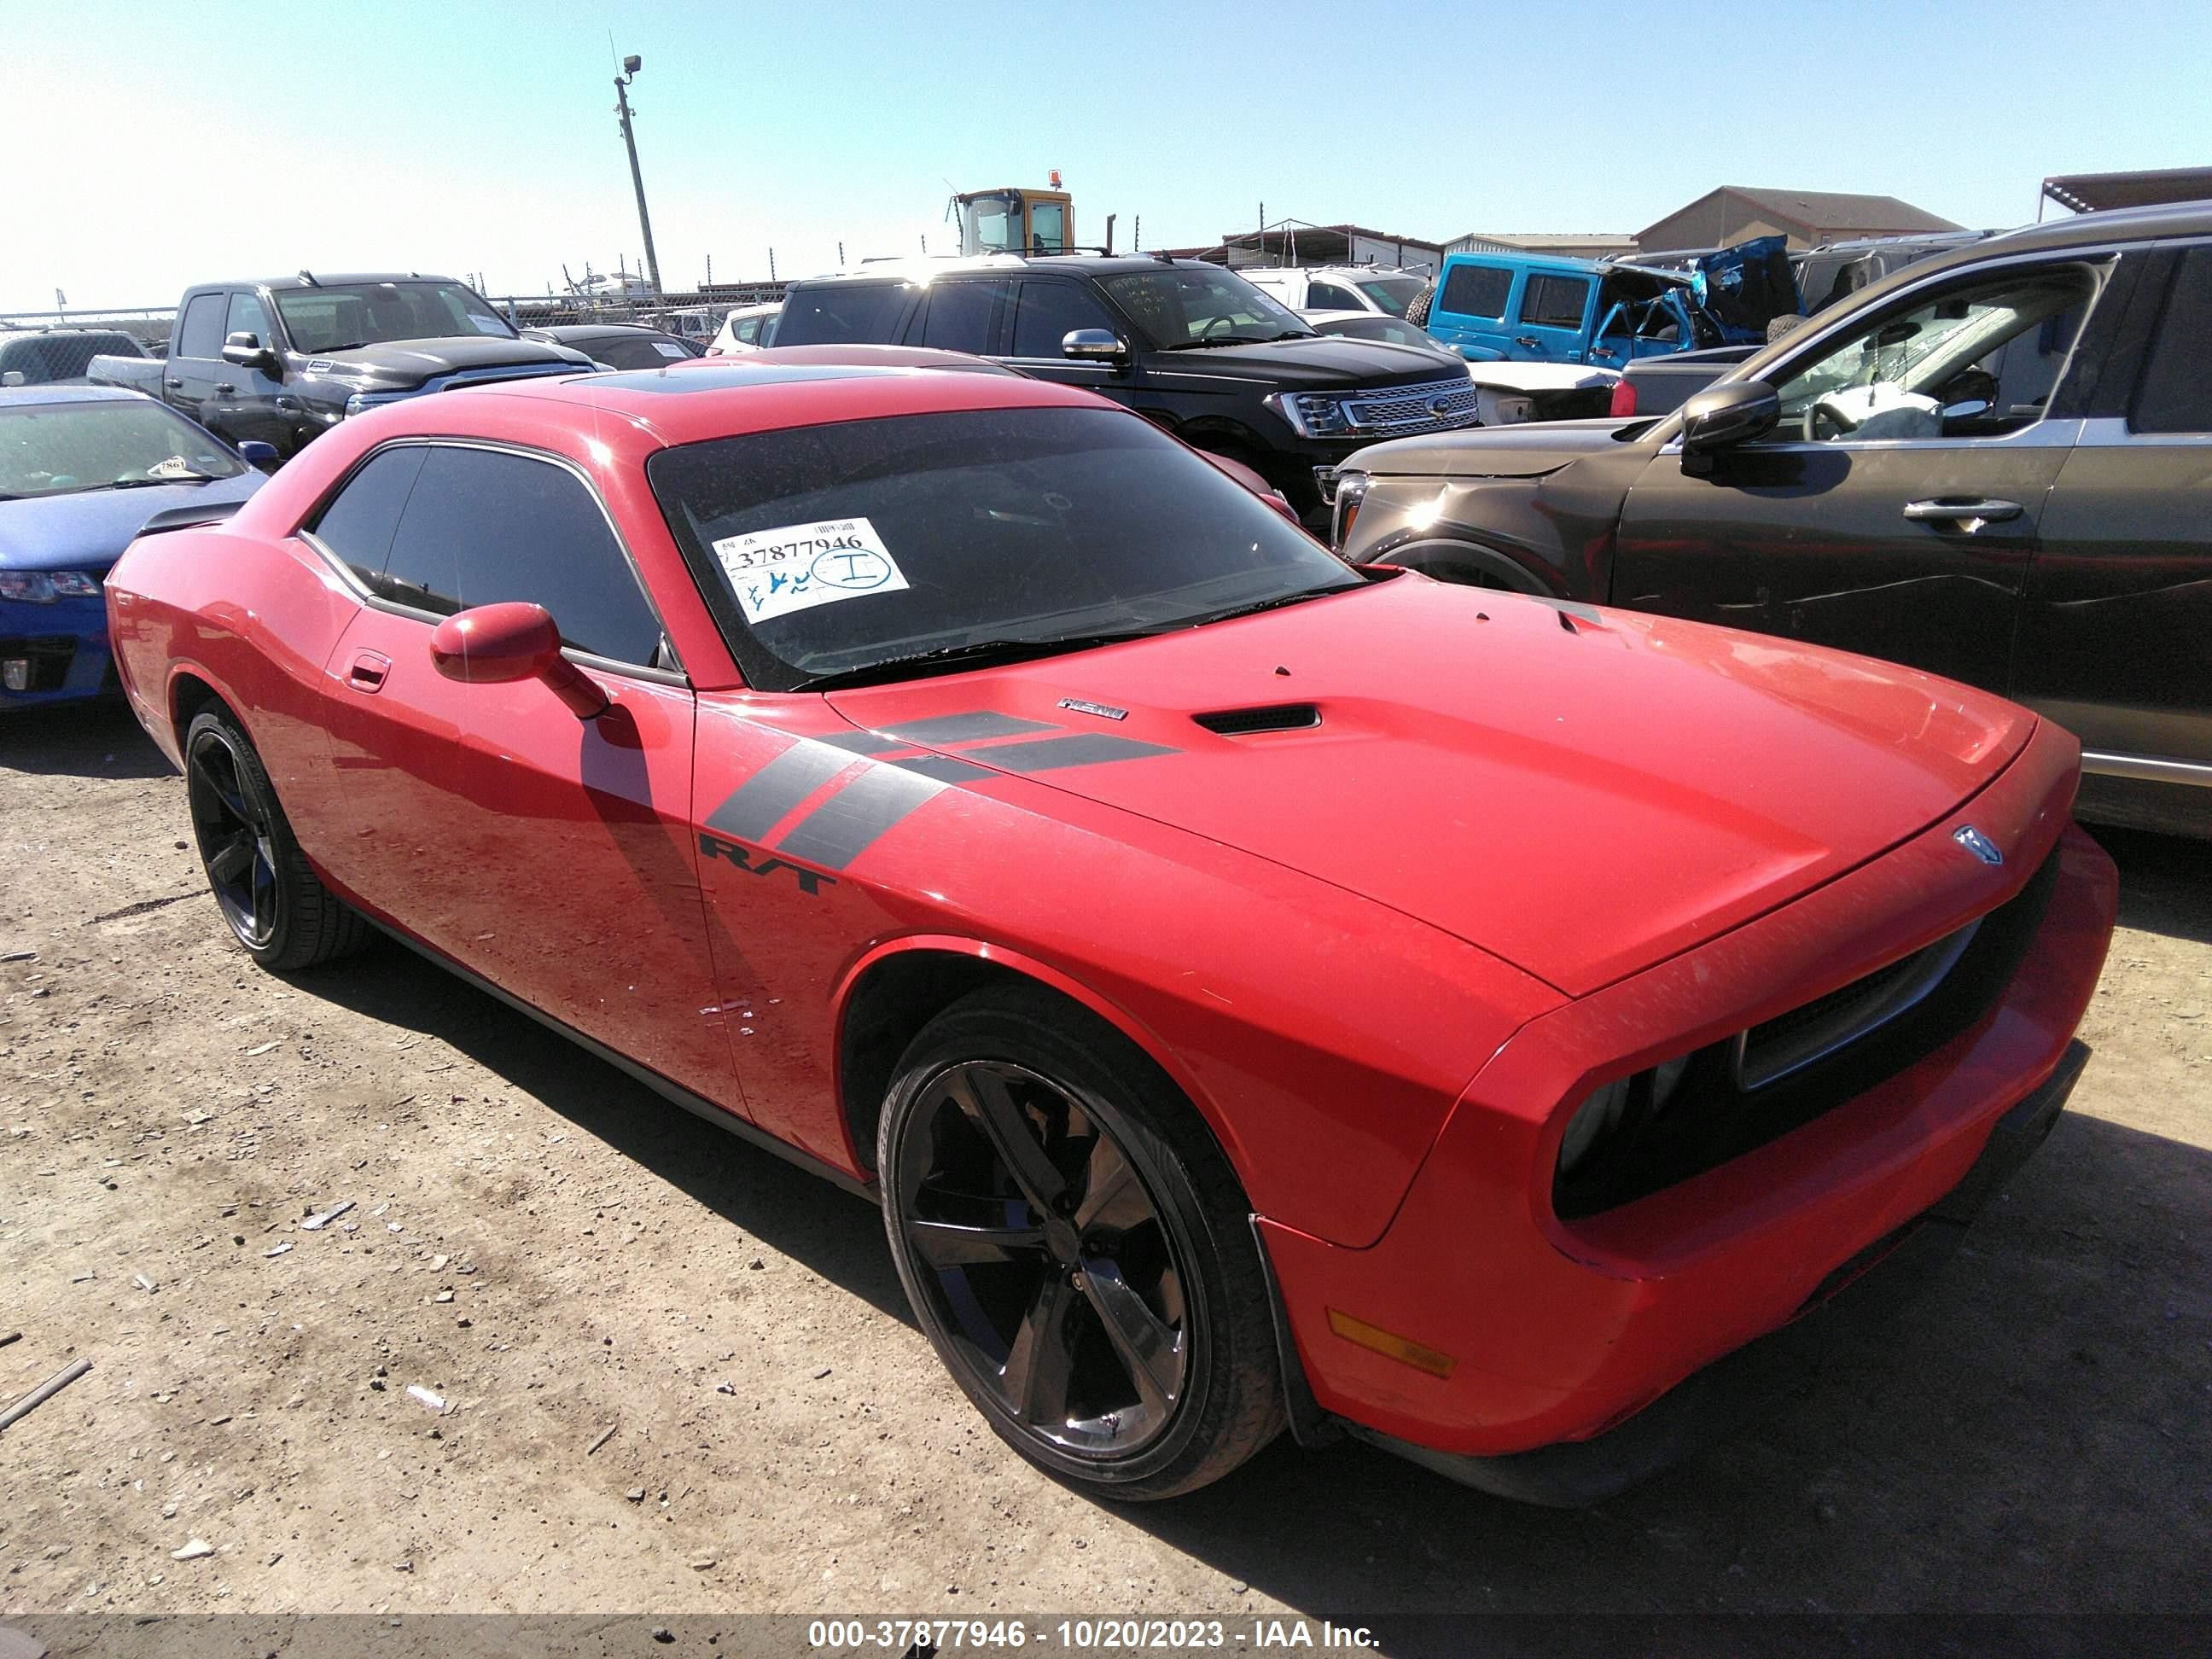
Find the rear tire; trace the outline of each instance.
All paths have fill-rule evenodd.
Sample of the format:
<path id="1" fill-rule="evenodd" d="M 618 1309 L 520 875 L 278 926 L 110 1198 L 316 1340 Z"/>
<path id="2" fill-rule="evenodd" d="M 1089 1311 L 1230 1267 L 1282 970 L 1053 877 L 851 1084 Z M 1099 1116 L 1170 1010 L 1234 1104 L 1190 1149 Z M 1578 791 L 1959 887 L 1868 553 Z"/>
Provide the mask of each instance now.
<path id="1" fill-rule="evenodd" d="M 187 727 L 184 747 L 189 806 L 204 868 L 223 917 L 238 940 L 259 965 L 275 971 L 289 971 L 331 960 L 357 950 L 368 936 L 368 922 L 324 886 L 301 851 L 257 752 L 228 710 L 211 708 L 197 714 Z"/>
<path id="2" fill-rule="evenodd" d="M 1121 1035 L 1042 987 L 992 988 L 969 994 L 928 1024 L 903 1055 L 880 1118 L 877 1163 L 891 1251 L 919 1322 L 957 1382 L 1000 1437 L 1037 1467 L 1097 1498 L 1126 1502 L 1177 1496 L 1224 1476 L 1269 1443 L 1285 1422 L 1267 1285 L 1249 1224 L 1249 1206 L 1225 1158 L 1187 1100 Z"/>

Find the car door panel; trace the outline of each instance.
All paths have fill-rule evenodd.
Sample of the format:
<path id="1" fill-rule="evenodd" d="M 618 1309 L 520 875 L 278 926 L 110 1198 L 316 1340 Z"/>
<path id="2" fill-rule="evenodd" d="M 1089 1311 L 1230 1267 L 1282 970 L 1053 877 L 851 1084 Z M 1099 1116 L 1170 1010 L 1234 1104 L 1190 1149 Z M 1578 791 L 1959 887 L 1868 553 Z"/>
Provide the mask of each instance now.
<path id="1" fill-rule="evenodd" d="M 2073 730 L 2092 754 L 2174 760 L 2212 769 L 2212 438 L 2129 436 L 2117 422 L 2093 422 L 2058 476 L 2027 586 L 2012 690 L 2017 699 Z"/>
<path id="2" fill-rule="evenodd" d="M 1614 603 L 1874 655 L 2000 691 L 2007 685 L 2017 609 L 2045 501 L 2069 452 L 2039 428 L 2039 441 L 2010 447 L 2000 441 L 1961 446 L 1810 444 L 1749 445 L 1718 458 L 1710 476 L 1686 475 L 1679 453 L 1657 455 L 1631 490 L 1624 509 L 1612 581 Z M 1909 507 L 1977 501 L 2008 501 L 2018 515 L 1969 531 L 1966 520 L 1906 517 Z"/>
<path id="3" fill-rule="evenodd" d="M 1626 501 L 1611 589 L 1616 601 L 1866 653 L 2002 692 L 2009 690 L 2021 600 L 2050 497 L 2083 423 L 2051 401 L 2076 335 L 2100 289 L 2094 272 L 2062 260 L 1937 279 L 1769 368 L 1782 415 L 1772 435 L 1705 452 L 1687 469 L 1678 441 L 1666 446 L 1644 469 Z"/>
<path id="4" fill-rule="evenodd" d="M 327 691 L 332 764 L 347 777 L 356 833 L 331 873 L 423 943 L 556 1018 L 711 1100 L 738 1105 L 699 893 L 690 796 L 694 716 L 691 692 L 582 665 L 609 697 L 609 710 L 593 720 L 578 720 L 541 682 L 465 685 L 439 675 L 428 654 L 429 620 L 366 606 L 333 656 Z M 363 684 L 355 672 L 364 655 L 388 663 L 377 684 Z"/>

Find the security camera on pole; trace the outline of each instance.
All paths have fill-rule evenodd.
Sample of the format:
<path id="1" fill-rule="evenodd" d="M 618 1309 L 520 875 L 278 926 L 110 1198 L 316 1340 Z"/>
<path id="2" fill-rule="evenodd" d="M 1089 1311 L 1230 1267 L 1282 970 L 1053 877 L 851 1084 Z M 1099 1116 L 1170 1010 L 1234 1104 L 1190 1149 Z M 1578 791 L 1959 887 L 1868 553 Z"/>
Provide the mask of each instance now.
<path id="1" fill-rule="evenodd" d="M 633 131 L 632 112 L 627 100 L 627 86 L 641 68 L 641 57 L 632 53 L 621 60 L 622 72 L 614 78 L 618 99 L 617 111 L 628 155 L 636 198 L 648 279 L 656 300 L 663 293 Z"/>

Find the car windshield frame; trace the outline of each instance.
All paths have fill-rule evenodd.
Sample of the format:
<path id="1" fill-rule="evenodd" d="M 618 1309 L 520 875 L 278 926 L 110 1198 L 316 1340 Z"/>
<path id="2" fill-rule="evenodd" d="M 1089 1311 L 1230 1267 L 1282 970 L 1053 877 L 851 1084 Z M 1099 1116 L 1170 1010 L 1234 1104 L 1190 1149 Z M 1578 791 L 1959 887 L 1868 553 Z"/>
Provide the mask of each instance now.
<path id="1" fill-rule="evenodd" d="M 401 278 L 386 281 L 324 283 L 275 289 L 272 295 L 284 331 L 295 350 L 311 356 L 366 346 L 427 338 L 488 338 L 514 340 L 520 336 L 492 303 L 464 283 L 429 278 Z M 423 319 L 417 311 L 407 332 L 385 331 L 370 326 L 376 299 L 382 290 L 427 289 L 447 303 L 449 325 L 426 333 L 412 325 Z M 328 302 L 332 296 L 348 296 L 358 302 L 353 311 L 367 331 L 358 339 L 335 327 L 337 313 L 332 313 L 333 328 L 322 335 L 302 331 L 314 301 Z"/>
<path id="2" fill-rule="evenodd" d="M 1206 624 L 1244 611 L 1365 586 L 1366 580 L 1217 466 L 1139 416 L 1118 409 L 1023 405 L 878 416 L 733 434 L 658 450 L 645 468 L 655 500 L 748 685 L 767 692 L 802 691 L 840 681 L 915 678 Z M 766 560 L 803 583 L 826 561 L 860 557 L 893 580 L 778 611 Z"/>
<path id="3" fill-rule="evenodd" d="M 0 501 L 42 499 L 161 484 L 222 481 L 235 477 L 247 471 L 247 465 L 220 439 L 167 406 L 150 398 L 67 398 L 0 404 Z M 112 421 L 129 416 L 147 418 L 156 427 L 173 428 L 178 435 L 176 447 L 141 470 L 137 477 L 110 477 L 55 488 L 25 489 L 14 471 L 9 428 L 15 420 L 58 415 L 83 416 Z M 171 476 L 155 476 L 150 470 L 172 459 L 193 463 L 191 470 L 180 470 Z M 196 464 L 204 459 L 218 463 L 223 470 L 202 469 Z M 74 478 L 75 474 L 48 474 Z"/>
<path id="4" fill-rule="evenodd" d="M 1106 297 L 1154 350 L 1180 350 L 1220 345 L 1263 343 L 1278 339 L 1312 337 L 1314 331 L 1273 295 L 1225 268 L 1203 264 L 1160 264 L 1152 269 L 1117 272 L 1095 279 Z M 1164 303 L 1172 289 L 1202 288 L 1233 299 L 1254 314 L 1255 322 L 1207 331 L 1199 328 L 1188 305 L 1182 306 L 1183 331 L 1179 337 L 1164 329 L 1170 315 Z"/>

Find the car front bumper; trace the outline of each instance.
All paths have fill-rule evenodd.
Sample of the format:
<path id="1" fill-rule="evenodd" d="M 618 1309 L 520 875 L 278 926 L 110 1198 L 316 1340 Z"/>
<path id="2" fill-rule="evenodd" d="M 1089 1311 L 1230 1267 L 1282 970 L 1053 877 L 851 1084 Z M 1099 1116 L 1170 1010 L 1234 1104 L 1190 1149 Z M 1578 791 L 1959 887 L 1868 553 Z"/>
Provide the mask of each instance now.
<path id="1" fill-rule="evenodd" d="M 1489 1457 L 1442 1452 L 1354 1425 L 1353 1435 L 1462 1484 L 1522 1502 L 1556 1507 L 1581 1507 L 1603 1500 L 1735 1433 L 1793 1393 L 1812 1383 L 1831 1358 L 1862 1346 L 1958 1250 L 1968 1224 L 2051 1132 L 2090 1054 L 2086 1045 L 2075 1042 L 2051 1078 L 1998 1120 L 1982 1153 L 1952 1194 L 1832 1273 L 1789 1323 L 1709 1364 L 1618 1425 L 1591 1438 Z"/>
<path id="2" fill-rule="evenodd" d="M 1262 1218 L 1257 1224 L 1280 1291 L 1285 1322 L 1314 1407 L 1464 1478 L 1536 1497 L 1540 1467 L 1574 1465 L 1554 1501 L 1583 1501 L 1639 1478 L 1692 1438 L 1659 1416 L 1635 1456 L 1611 1437 L 1709 1367 L 1799 1320 L 1922 1218 L 1948 1212 L 1953 1197 L 1985 1184 L 1977 1167 L 2008 1115 L 2069 1072 L 2074 1033 L 2094 992 L 2115 917 L 2118 878 L 2109 859 L 2069 821 L 2075 750 L 2070 738 L 2047 725 L 1978 796 L 1907 842 L 1778 911 L 1533 1021 L 1504 1045 L 1462 1096 L 1382 1237 L 1364 1249 L 1336 1246 Z M 1597 1084 L 1767 1019 L 2020 896 L 2048 868 L 2050 894 L 2015 965 L 1990 1004 L 1936 1046 L 1778 1138 L 1656 1192 L 1580 1219 L 1562 1220 L 1549 1202 L 1565 1110 Z M 2005 847 L 2008 867 L 1993 870 L 1962 855 L 1953 835 L 1970 821 Z M 1495 1482 L 1478 1479 L 1501 1459 L 1543 1455 Z M 1709 1422 L 1726 1414 L 1688 1401 L 1668 1409 Z M 1375 1332 L 1411 1345 L 1395 1355 L 1375 1345 Z M 1560 1449 L 1611 1441 L 1579 1462 Z"/>
<path id="3" fill-rule="evenodd" d="M 115 689 L 104 606 L 97 597 L 87 599 L 66 599 L 46 605 L 0 599 L 0 673 L 24 682 L 23 690 L 15 690 L 0 678 L 0 709 L 13 709 L 94 697 Z"/>

